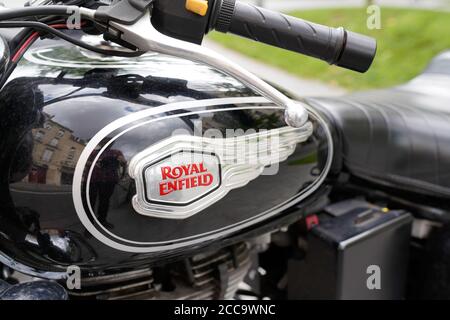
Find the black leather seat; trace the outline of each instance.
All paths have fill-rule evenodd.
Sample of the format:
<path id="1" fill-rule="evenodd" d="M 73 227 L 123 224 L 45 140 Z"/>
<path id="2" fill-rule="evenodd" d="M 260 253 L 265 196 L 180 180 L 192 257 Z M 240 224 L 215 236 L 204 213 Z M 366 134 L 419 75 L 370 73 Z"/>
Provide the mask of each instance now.
<path id="1" fill-rule="evenodd" d="M 337 144 L 341 152 L 343 165 L 354 175 L 390 186 L 430 195 L 450 197 L 450 51 L 442 54 L 435 58 L 424 72 L 407 84 L 390 89 L 372 91 L 354 94 L 338 98 L 326 98 L 309 99 L 307 100 L 327 117 L 336 131 L 338 138 Z"/>

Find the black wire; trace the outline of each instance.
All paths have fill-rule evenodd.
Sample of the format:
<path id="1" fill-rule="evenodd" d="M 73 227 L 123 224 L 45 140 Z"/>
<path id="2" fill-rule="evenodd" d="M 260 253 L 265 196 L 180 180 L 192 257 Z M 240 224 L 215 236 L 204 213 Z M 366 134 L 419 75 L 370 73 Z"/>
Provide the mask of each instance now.
<path id="1" fill-rule="evenodd" d="M 54 35 L 58 37 L 75 45 L 94 52 L 105 55 L 124 57 L 136 57 L 141 55 L 145 52 L 137 51 L 128 51 L 130 52 L 115 50 L 109 50 L 98 48 L 94 46 L 89 45 L 79 40 L 69 36 L 68 35 L 45 24 L 44 23 L 27 21 L 18 21 L 16 22 L 12 21 L 10 22 L 0 22 L 0 28 L 9 28 L 26 27 L 30 27 L 36 29 L 45 31 Z"/>
<path id="2" fill-rule="evenodd" d="M 11 52 L 17 51 L 15 50 L 19 48 L 20 48 L 25 41 L 30 37 L 35 30 L 33 28 L 27 27 L 29 28 L 22 28 L 14 37 L 10 42 L 10 46 Z M 65 21 L 62 17 L 55 16 L 52 16 L 48 17 L 44 17 L 40 18 L 32 17 L 34 19 L 28 19 L 31 21 L 41 22 L 46 24 L 49 25 L 62 23 L 66 23 L 66 19 Z"/>
<path id="3" fill-rule="evenodd" d="M 27 7 L 16 9 L 0 10 L 0 21 L 4 20 L 8 20 L 28 17 L 41 16 L 68 16 L 72 15 L 75 11 L 81 8 L 76 6 L 54 5 L 51 6 L 47 5 L 45 6 L 31 7 Z"/>
<path id="4" fill-rule="evenodd" d="M 84 1 L 82 0 L 74 0 L 70 1 L 64 4 L 67 5 L 79 5 L 83 4 Z"/>
<path id="5" fill-rule="evenodd" d="M 11 56 L 13 56 L 17 49 L 20 48 L 23 44 L 32 34 L 34 32 L 32 28 L 24 28 L 20 30 L 8 41 L 11 53 Z"/>
<path id="6" fill-rule="evenodd" d="M 4 85 L 11 75 L 15 69 L 17 65 L 17 63 L 11 61 L 10 64 L 7 69 L 4 73 L 0 79 L 0 91 Z"/>
<path id="7" fill-rule="evenodd" d="M 14 56 L 17 50 L 23 46 L 23 45 L 35 31 L 33 28 L 27 27 L 29 28 L 24 28 L 18 32 L 10 42 L 9 45 L 10 43 L 11 56 Z M 66 20 L 60 19 L 55 19 L 58 17 L 54 17 L 51 19 L 48 18 L 39 20 L 39 22 L 42 22 L 50 25 L 57 24 L 63 24 L 67 21 Z"/>

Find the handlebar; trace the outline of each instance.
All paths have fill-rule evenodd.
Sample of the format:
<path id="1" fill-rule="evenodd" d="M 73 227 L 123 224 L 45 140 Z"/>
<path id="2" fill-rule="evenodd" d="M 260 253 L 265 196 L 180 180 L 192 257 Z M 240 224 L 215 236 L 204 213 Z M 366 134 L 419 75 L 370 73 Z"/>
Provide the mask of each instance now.
<path id="1" fill-rule="evenodd" d="M 347 31 L 342 28 L 330 28 L 233 0 L 122 0 L 111 5 L 100 6 L 96 9 L 72 6 L 44 6 L 37 9 L 33 7 L 0 12 L 0 28 L 26 27 L 17 36 L 21 46 L 14 49 L 16 59 L 9 66 L 5 76 L 0 77 L 0 88 L 14 69 L 16 62 L 39 36 L 37 29 L 52 34 L 85 49 L 108 55 L 129 56 L 136 56 L 148 51 L 154 51 L 201 62 L 216 68 L 236 78 L 276 104 L 286 109 L 286 123 L 292 126 L 301 128 L 308 120 L 307 107 L 300 102 L 292 100 L 265 82 L 223 56 L 211 50 L 198 46 L 207 32 L 213 29 L 223 32 L 229 32 L 282 48 L 318 58 L 339 66 L 364 73 L 371 66 L 376 50 L 376 42 L 372 38 Z M 62 17 L 72 16 L 77 11 L 82 18 L 93 24 L 85 32 L 92 29 L 104 34 L 104 38 L 132 50 L 108 50 L 89 45 L 58 30 L 52 23 L 60 23 Z M 29 18 L 22 21 L 7 21 L 15 18 Z M 37 13 L 39 21 L 31 21 Z"/>
<path id="2" fill-rule="evenodd" d="M 332 28 L 258 7 L 250 4 L 234 0 L 125 0 L 111 7 L 100 7 L 94 15 L 98 19 L 107 22 L 111 20 L 127 25 L 131 25 L 141 18 L 145 10 L 151 6 L 152 12 L 151 16 L 152 22 L 156 29 L 168 36 L 194 43 L 200 44 L 205 34 L 212 29 L 226 33 L 231 33 L 274 46 L 320 59 L 332 64 L 359 72 L 366 72 L 374 59 L 377 47 L 375 40 L 367 36 L 348 31 L 343 28 Z M 117 35 L 112 34 L 109 39 L 114 39 Z"/>
<path id="3" fill-rule="evenodd" d="M 366 72 L 373 61 L 376 51 L 376 41 L 372 38 L 348 31 L 342 28 L 332 28 L 317 24 L 245 3 L 233 0 L 216 0 L 215 9 L 211 21 L 211 27 L 218 31 L 237 35 L 274 46 L 303 54 L 349 69 L 360 72 Z"/>
<path id="4" fill-rule="evenodd" d="M 114 41 L 126 47 L 137 49 L 122 40 L 122 35 L 108 28 L 111 21 L 125 25 L 134 25 L 144 16 L 146 11 L 151 11 L 152 24 L 159 32 L 174 38 L 194 43 L 200 44 L 205 34 L 212 29 L 225 33 L 229 32 L 238 35 L 274 46 L 324 60 L 329 63 L 360 72 L 366 72 L 373 61 L 376 51 L 376 41 L 372 38 L 348 31 L 342 28 L 332 28 L 303 20 L 234 0 L 122 0 L 111 6 L 101 5 L 95 10 L 83 7 L 61 5 L 30 7 L 11 10 L 1 10 L 0 19 L 3 28 L 13 27 L 11 19 L 39 16 L 43 16 L 42 21 L 48 20 L 48 16 L 68 16 L 72 13 L 78 11 L 80 15 L 89 20 L 95 21 L 96 25 L 108 40 Z M 46 31 L 52 30 L 47 27 Z"/>

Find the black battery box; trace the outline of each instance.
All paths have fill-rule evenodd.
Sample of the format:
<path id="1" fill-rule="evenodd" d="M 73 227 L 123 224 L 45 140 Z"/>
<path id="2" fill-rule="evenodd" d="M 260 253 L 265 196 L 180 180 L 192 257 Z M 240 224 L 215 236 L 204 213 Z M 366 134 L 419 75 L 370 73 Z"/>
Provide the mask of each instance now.
<path id="1" fill-rule="evenodd" d="M 408 212 L 401 210 L 392 210 L 374 205 L 363 200 L 352 199 L 330 205 L 319 216 L 319 224 L 313 228 L 308 237 L 308 250 L 305 258 L 301 260 L 291 259 L 288 264 L 288 295 L 290 299 L 400 299 L 404 298 L 412 218 Z"/>

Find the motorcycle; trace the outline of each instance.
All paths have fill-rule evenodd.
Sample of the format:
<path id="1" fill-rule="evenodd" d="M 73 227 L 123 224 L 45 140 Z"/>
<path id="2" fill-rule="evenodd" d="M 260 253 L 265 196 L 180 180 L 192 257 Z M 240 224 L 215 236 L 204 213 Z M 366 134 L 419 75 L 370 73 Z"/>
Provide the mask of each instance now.
<path id="1" fill-rule="evenodd" d="M 444 147 L 450 138 L 446 132 L 445 88 L 448 80 L 448 53 L 437 57 L 423 74 L 401 87 L 332 98 L 302 98 L 275 88 L 225 57 L 200 45 L 209 30 L 235 34 L 306 55 L 358 72 L 367 72 L 376 54 L 376 40 L 341 28 L 330 28 L 232 0 L 122 0 L 117 2 L 84 0 L 42 0 L 19 9 L 0 9 L 1 50 L 0 133 L 0 299 L 279 299 L 357 299 L 448 298 L 450 291 L 446 279 L 449 257 L 444 245 L 449 241 L 446 168 L 450 159 Z"/>

